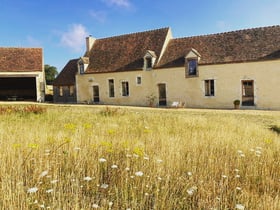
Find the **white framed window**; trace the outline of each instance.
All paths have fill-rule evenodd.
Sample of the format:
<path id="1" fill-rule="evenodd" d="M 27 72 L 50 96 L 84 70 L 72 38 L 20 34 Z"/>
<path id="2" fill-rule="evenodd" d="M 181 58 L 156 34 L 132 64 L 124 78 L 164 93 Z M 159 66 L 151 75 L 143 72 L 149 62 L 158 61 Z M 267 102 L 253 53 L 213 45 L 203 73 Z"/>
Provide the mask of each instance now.
<path id="1" fill-rule="evenodd" d="M 198 76 L 198 60 L 196 59 L 189 59 L 187 60 L 186 69 L 186 77 L 191 77 Z"/>
<path id="2" fill-rule="evenodd" d="M 115 97 L 114 83 L 114 79 L 110 79 L 108 80 L 109 90 L 109 97 Z"/>
<path id="3" fill-rule="evenodd" d="M 122 81 L 121 85 L 122 87 L 122 96 L 129 96 L 129 85 L 128 81 Z"/>
<path id="4" fill-rule="evenodd" d="M 142 83 L 142 77 L 141 76 L 137 76 L 136 79 L 136 83 L 137 85 L 141 85 Z"/>
<path id="5" fill-rule="evenodd" d="M 215 96 L 215 81 L 212 79 L 208 80 L 204 80 L 205 94 L 205 96 Z"/>

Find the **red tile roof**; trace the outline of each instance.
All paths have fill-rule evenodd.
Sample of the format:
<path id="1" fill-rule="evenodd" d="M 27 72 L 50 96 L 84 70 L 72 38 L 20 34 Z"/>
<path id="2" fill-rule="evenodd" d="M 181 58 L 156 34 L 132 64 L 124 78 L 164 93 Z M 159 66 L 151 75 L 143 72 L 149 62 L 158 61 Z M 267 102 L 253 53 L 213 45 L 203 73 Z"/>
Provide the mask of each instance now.
<path id="1" fill-rule="evenodd" d="M 125 71 L 132 70 L 138 70 L 143 68 L 143 58 L 147 50 L 154 51 L 158 58 L 159 57 L 163 47 L 169 28 L 163 28 L 154 30 L 136 33 L 129 34 L 101 39 L 97 39 L 94 44 L 90 51 L 84 56 L 89 56 L 89 65 L 85 73 L 113 72 Z"/>
<path id="2" fill-rule="evenodd" d="M 75 76 L 78 71 L 78 67 L 77 62 L 80 60 L 78 59 L 72 59 L 67 63 L 63 69 L 56 78 L 53 83 L 54 86 L 62 86 L 75 85 Z"/>
<path id="3" fill-rule="evenodd" d="M 12 48 L 0 47 L 0 72 L 26 72 L 39 71 L 43 71 L 43 52 L 42 48 Z"/>
<path id="4" fill-rule="evenodd" d="M 250 29 L 210 35 L 171 39 L 162 58 L 156 66 L 160 68 L 175 67 L 184 66 L 185 62 L 184 58 L 190 50 L 193 47 L 201 56 L 200 64 L 214 64 L 238 62 L 259 61 L 259 60 L 276 59 L 280 59 L 280 26 L 273 26 L 271 27 L 267 27 Z"/>

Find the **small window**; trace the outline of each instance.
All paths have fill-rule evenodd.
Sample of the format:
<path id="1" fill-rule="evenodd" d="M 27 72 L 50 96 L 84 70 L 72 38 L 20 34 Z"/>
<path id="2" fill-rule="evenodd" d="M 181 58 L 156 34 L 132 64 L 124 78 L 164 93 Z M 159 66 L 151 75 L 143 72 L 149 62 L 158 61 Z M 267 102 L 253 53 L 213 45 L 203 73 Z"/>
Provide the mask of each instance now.
<path id="1" fill-rule="evenodd" d="M 85 63 L 81 62 L 79 64 L 79 70 L 80 74 L 84 74 L 84 64 Z"/>
<path id="2" fill-rule="evenodd" d="M 215 95 L 214 80 L 205 80 L 204 84 L 205 86 L 205 96 L 213 96 Z"/>
<path id="3" fill-rule="evenodd" d="M 59 96 L 63 96 L 63 86 L 60 86 L 59 89 Z"/>
<path id="4" fill-rule="evenodd" d="M 69 86 L 69 96 L 74 96 L 74 86 Z"/>
<path id="5" fill-rule="evenodd" d="M 122 84 L 122 96 L 129 96 L 129 83 L 127 81 L 123 81 Z"/>
<path id="6" fill-rule="evenodd" d="M 195 76 L 199 75 L 198 74 L 197 67 L 198 66 L 197 63 L 197 59 L 189 59 L 188 61 L 187 59 L 186 73 L 186 77 Z"/>
<path id="7" fill-rule="evenodd" d="M 109 97 L 115 97 L 114 88 L 114 80 L 112 79 L 107 80 L 109 81 Z"/>
<path id="8" fill-rule="evenodd" d="M 147 69 L 151 69 L 152 67 L 152 58 L 150 57 L 146 57 L 146 67 Z"/>
<path id="9" fill-rule="evenodd" d="M 142 83 L 142 77 L 141 76 L 137 76 L 136 80 L 136 84 L 139 85 L 143 84 Z"/>

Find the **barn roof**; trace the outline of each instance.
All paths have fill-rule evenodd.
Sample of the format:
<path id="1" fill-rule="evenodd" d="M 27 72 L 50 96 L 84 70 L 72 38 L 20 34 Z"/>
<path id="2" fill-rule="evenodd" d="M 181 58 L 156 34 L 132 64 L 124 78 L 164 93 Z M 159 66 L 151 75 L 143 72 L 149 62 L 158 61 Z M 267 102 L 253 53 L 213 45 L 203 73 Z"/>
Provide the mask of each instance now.
<path id="1" fill-rule="evenodd" d="M 185 62 L 185 57 L 191 48 L 195 49 L 201 56 L 199 64 L 215 64 L 239 62 L 259 61 L 263 60 L 276 59 L 280 59 L 280 26 L 272 26 L 270 27 L 265 27 L 242 30 L 208 35 L 171 39 L 161 59 L 157 65 L 160 68 L 177 67 L 184 66 Z"/>
<path id="2" fill-rule="evenodd" d="M 4 47 L 0 47 L 0 72 L 26 72 L 39 71 L 43 71 L 43 52 L 42 48 L 22 48 Z"/>
<path id="3" fill-rule="evenodd" d="M 162 51 L 168 33 L 170 29 L 168 28 L 163 28 L 154 30 L 129 34 L 106 38 L 98 39 L 94 42 L 93 46 L 90 51 L 85 54 L 86 57 L 89 57 L 89 65 L 85 73 L 113 72 L 116 72 L 132 70 L 138 70 L 143 68 L 143 58 L 147 50 L 152 50 L 158 58 Z"/>

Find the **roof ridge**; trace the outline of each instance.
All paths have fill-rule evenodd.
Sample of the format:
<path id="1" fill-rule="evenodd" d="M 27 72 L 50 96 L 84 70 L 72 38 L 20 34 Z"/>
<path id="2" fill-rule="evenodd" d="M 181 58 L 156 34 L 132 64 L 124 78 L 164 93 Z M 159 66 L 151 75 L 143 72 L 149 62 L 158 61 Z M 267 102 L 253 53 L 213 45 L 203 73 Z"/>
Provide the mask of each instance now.
<path id="1" fill-rule="evenodd" d="M 163 28 L 153 29 L 144 31 L 134 32 L 129 33 L 125 34 L 112 36 L 108 37 L 101 38 L 97 38 L 96 41 L 99 40 L 103 40 L 115 38 L 119 38 L 127 36 L 135 35 L 140 34 L 149 33 L 153 32 L 166 30 L 170 29 L 170 27 L 165 27 Z"/>
<path id="2" fill-rule="evenodd" d="M 173 40 L 185 39 L 188 38 L 188 39 L 195 38 L 204 37 L 215 36 L 219 35 L 230 34 L 240 32 L 245 32 L 257 30 L 267 29 L 276 28 L 280 27 L 280 25 L 274 25 L 270 26 L 256 27 L 252 28 L 242 29 L 229 31 L 217 33 L 208 34 L 200 35 L 196 35 L 192 36 L 184 37 L 173 38 Z"/>
<path id="3" fill-rule="evenodd" d="M 41 47 L 0 47 L 0 49 L 44 49 Z"/>

